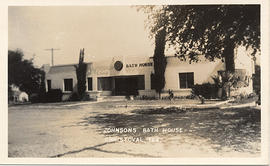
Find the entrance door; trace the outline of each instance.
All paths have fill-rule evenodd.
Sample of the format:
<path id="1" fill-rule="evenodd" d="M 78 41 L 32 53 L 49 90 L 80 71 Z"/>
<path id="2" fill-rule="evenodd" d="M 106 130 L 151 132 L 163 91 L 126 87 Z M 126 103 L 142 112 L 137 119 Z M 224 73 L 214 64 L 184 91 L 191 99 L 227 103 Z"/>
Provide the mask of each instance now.
<path id="1" fill-rule="evenodd" d="M 137 95 L 138 85 L 138 81 L 137 77 L 134 77 L 130 76 L 128 77 L 116 77 L 115 80 L 115 95 Z"/>

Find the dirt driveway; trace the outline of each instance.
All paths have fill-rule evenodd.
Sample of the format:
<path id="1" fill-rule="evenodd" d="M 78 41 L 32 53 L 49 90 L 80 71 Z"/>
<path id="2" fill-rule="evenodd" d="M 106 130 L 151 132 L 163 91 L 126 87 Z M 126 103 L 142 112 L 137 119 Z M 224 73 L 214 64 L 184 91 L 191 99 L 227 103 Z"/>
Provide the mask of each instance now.
<path id="1" fill-rule="evenodd" d="M 223 157 L 255 157 L 260 155 L 260 142 L 261 138 L 260 127 L 260 110 L 255 108 L 213 109 L 190 109 L 162 108 L 156 109 L 155 105 L 162 104 L 163 102 L 153 101 L 105 101 L 107 102 L 65 103 L 41 104 L 36 104 L 16 106 L 9 107 L 8 120 L 8 147 L 9 157 Z M 185 101 L 181 101 L 185 106 Z M 170 103 L 163 103 L 167 105 Z"/>

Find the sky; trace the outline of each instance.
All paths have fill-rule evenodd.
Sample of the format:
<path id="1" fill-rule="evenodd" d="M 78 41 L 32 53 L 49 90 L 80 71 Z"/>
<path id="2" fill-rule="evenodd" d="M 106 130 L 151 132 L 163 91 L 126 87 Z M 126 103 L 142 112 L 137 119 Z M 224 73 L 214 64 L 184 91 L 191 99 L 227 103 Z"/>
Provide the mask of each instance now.
<path id="1" fill-rule="evenodd" d="M 31 7 L 21 6 L 10 6 L 8 9 L 8 46 L 10 50 L 21 49 L 25 55 L 25 59 L 29 59 L 34 57 L 34 64 L 38 66 L 51 63 L 51 52 L 44 49 L 55 48 L 60 50 L 54 51 L 54 65 L 76 63 L 78 63 L 79 51 L 81 48 L 85 48 L 85 61 L 88 62 L 102 60 L 118 56 L 153 56 L 154 48 L 153 41 L 149 37 L 149 33 L 145 26 L 146 15 L 137 11 L 135 7 L 127 6 L 90 6 L 86 7 L 82 6 L 63 7 L 57 6 L 45 6 L 41 7 L 35 6 Z"/>

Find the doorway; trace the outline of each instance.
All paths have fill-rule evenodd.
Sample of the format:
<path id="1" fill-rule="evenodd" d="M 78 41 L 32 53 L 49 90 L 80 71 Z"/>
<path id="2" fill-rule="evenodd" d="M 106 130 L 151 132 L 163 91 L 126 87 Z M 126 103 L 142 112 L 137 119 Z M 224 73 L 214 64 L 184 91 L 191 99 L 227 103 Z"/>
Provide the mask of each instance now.
<path id="1" fill-rule="evenodd" d="M 144 89 L 144 75 L 138 75 L 136 76 L 126 76 L 114 77 L 115 81 L 115 95 L 119 96 L 134 95 L 138 95 L 138 90 Z"/>

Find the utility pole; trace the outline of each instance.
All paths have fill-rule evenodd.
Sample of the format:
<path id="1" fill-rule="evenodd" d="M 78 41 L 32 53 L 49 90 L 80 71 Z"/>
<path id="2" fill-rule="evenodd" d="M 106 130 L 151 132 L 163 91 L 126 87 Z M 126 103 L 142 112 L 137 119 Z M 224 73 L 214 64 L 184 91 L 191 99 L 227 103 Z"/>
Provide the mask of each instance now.
<path id="1" fill-rule="evenodd" d="M 59 49 L 52 48 L 50 49 L 45 49 L 43 50 L 50 51 L 51 51 L 51 57 L 52 55 L 51 59 L 52 67 L 54 64 L 54 59 L 53 52 L 56 50 L 61 50 Z"/>

